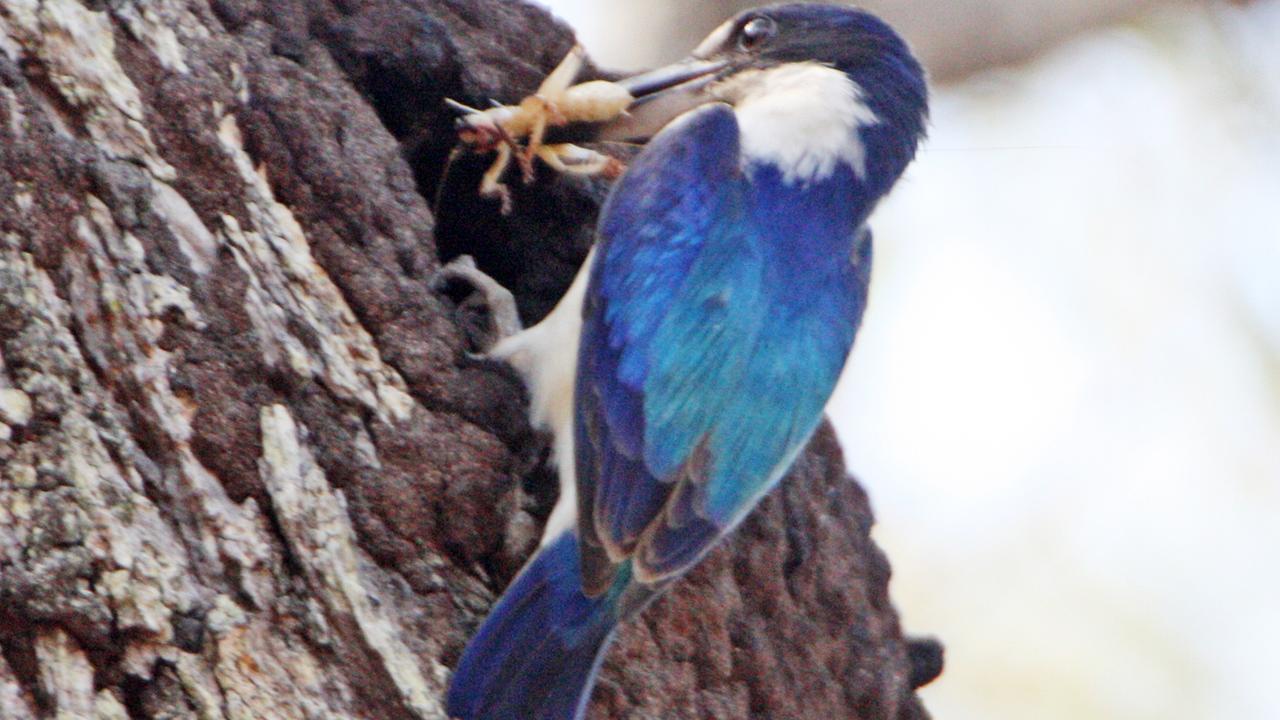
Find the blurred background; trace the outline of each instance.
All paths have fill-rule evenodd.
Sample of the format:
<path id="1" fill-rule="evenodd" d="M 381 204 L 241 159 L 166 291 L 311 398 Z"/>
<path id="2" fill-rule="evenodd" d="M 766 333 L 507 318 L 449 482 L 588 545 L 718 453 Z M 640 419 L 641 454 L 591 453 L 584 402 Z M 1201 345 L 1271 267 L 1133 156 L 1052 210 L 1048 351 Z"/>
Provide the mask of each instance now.
<path id="1" fill-rule="evenodd" d="M 935 79 L 931 137 L 908 174 L 874 218 L 877 258 L 871 304 L 853 360 L 830 410 L 844 441 L 848 464 L 868 488 L 879 517 L 877 536 L 894 563 L 893 592 L 908 633 L 937 635 L 947 644 L 947 672 L 922 694 L 938 720 L 1181 719 L 1275 720 L 1280 717 L 1280 215 L 1280 0 L 1235 3 L 1113 0 L 870 0 L 862 5 L 883 15 L 909 39 Z M 575 27 L 593 57 L 606 67 L 634 70 L 678 58 L 743 3 L 652 0 L 561 0 L 544 3 Z"/>

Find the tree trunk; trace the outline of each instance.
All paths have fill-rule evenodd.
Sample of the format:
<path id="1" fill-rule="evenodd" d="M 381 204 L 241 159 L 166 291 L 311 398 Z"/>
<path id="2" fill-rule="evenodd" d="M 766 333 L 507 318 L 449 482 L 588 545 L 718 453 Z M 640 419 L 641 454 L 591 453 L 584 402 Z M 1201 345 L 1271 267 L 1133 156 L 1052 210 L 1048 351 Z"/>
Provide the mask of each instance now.
<path id="1" fill-rule="evenodd" d="M 436 287 L 438 263 L 465 251 L 516 294 L 526 322 L 551 308 L 586 252 L 604 182 L 550 176 L 515 190 L 515 213 L 505 218 L 475 194 L 484 158 L 446 160 L 454 140 L 444 96 L 475 104 L 527 94 L 572 44 L 571 32 L 537 8 L 503 0 L 0 0 L 0 718 L 440 718 L 448 675 L 471 632 L 532 548 L 556 493 L 544 439 L 526 423 L 523 388 L 509 369 L 469 354 L 484 318 L 462 288 Z M 888 564 L 867 536 L 872 522 L 865 495 L 844 473 L 834 435 L 823 429 L 790 478 L 728 543 L 621 635 L 596 689 L 592 718 L 924 718 L 911 687 L 935 673 L 930 645 L 908 646 L 887 598 Z"/>

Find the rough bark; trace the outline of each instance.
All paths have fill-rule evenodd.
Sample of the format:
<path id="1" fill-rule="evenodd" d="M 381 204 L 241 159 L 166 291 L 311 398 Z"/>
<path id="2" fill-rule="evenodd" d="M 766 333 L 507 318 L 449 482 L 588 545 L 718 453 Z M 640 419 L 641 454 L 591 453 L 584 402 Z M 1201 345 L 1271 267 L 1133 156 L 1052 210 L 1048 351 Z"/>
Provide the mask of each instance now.
<path id="1" fill-rule="evenodd" d="M 0 716 L 7 718 L 443 718 L 441 692 L 467 638 L 534 544 L 555 492 L 544 440 L 526 424 L 523 389 L 508 369 L 468 355 L 484 318 L 462 288 L 436 287 L 439 262 L 465 251 L 516 293 L 526 322 L 548 311 L 585 253 L 604 183 L 552 177 L 516 191 L 516 214 L 504 218 L 473 194 L 484 160 L 445 161 L 453 141 L 443 96 L 475 104 L 527 94 L 566 51 L 572 35 L 539 9 L 503 0 L 151 0 L 0 0 Z M 923 718 L 912 688 L 933 672 L 928 646 L 908 647 L 887 596 L 888 564 L 867 536 L 872 522 L 865 495 L 844 472 L 833 435 L 824 429 L 791 476 L 727 545 L 626 631 L 610 656 L 592 706 L 595 718 Z"/>

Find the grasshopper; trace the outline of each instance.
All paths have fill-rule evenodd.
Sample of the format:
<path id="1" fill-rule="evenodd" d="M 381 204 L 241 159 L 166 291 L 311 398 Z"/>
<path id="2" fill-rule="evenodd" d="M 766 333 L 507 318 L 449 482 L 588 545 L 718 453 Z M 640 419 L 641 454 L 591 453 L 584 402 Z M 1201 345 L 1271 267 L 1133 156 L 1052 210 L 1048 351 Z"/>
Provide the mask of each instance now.
<path id="1" fill-rule="evenodd" d="M 501 178 L 514 158 L 521 169 L 523 181 L 527 184 L 533 181 L 533 159 L 538 158 L 558 172 L 585 175 L 603 174 L 607 177 L 617 177 L 624 168 L 623 163 L 615 158 L 568 143 L 543 144 L 547 128 L 578 122 L 602 122 L 615 119 L 624 113 L 634 100 L 630 92 L 618 84 L 599 80 L 573 85 L 586 57 L 583 48 L 576 44 L 533 94 L 514 105 L 500 105 L 483 111 L 447 99 L 448 105 L 464 113 L 457 122 L 458 140 L 470 151 L 479 153 L 496 152 L 497 156 L 483 177 L 479 191 L 481 196 L 500 199 L 502 215 L 509 214 L 512 204 L 510 190 L 502 183 Z"/>

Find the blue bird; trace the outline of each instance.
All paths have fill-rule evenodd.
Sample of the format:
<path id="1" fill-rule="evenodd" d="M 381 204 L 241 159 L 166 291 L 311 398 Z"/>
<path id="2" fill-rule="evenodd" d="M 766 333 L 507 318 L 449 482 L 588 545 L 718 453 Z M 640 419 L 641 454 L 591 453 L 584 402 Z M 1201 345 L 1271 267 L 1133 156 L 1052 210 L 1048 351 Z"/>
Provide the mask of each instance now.
<path id="1" fill-rule="evenodd" d="M 576 720 L 584 715 L 595 675 L 618 624 L 639 612 L 726 536 L 785 474 L 816 428 L 854 340 L 866 302 L 871 256 L 868 216 L 914 157 L 928 115 L 925 75 L 899 35 L 867 12 L 837 5 L 787 4 L 743 12 L 714 31 L 684 62 L 619 82 L 637 99 L 625 117 L 584 130 L 592 138 L 649 141 L 612 190 L 602 210 L 596 247 L 565 298 L 545 321 L 499 343 L 492 355 L 510 361 L 530 384 L 533 420 L 553 428 L 563 490 L 539 549 L 507 590 L 462 655 L 447 695 L 448 714 L 463 720 Z"/>

